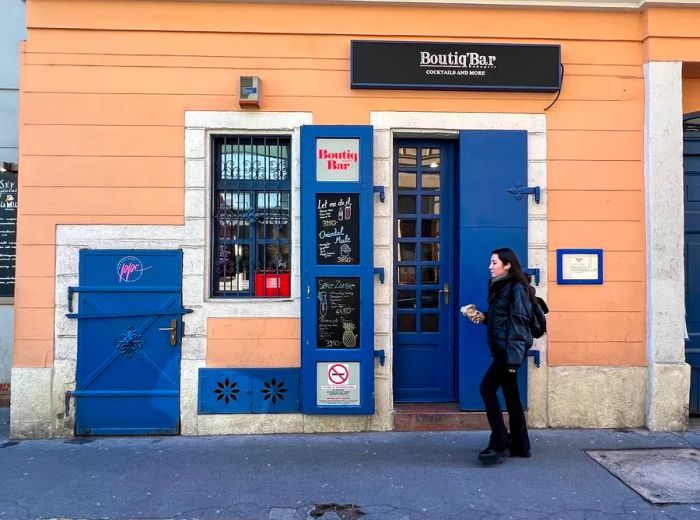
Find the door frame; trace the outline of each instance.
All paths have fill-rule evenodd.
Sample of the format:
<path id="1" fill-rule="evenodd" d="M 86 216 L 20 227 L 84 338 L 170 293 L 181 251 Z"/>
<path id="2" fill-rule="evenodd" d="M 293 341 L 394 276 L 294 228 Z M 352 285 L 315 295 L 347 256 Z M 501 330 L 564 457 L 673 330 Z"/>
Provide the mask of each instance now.
<path id="1" fill-rule="evenodd" d="M 392 112 L 372 111 L 370 115 L 370 123 L 374 127 L 375 143 L 375 183 L 393 187 L 393 140 L 403 138 L 439 138 L 457 139 L 460 130 L 528 130 L 528 182 L 547 188 L 547 127 L 546 114 L 486 113 L 431 112 Z M 541 267 L 541 279 L 537 294 L 547 299 L 547 200 L 546 195 L 540 204 L 529 210 L 528 255 L 531 266 L 535 265 Z M 547 423 L 547 375 L 546 362 L 547 336 L 539 340 L 537 347 L 541 352 L 541 370 L 536 377 L 528 378 L 528 417 L 530 425 L 545 427 Z M 392 296 L 393 280 L 388 280 L 392 282 L 381 287 L 377 297 L 376 312 L 391 316 L 393 305 Z M 394 266 L 395 254 L 392 248 L 393 236 L 388 236 L 382 240 L 374 240 L 378 258 L 385 259 L 385 265 Z M 391 376 L 385 384 L 377 380 L 377 401 L 393 403 Z M 392 343 L 391 326 L 381 330 L 382 336 L 387 335 L 386 343 Z M 528 370 L 535 369 L 534 363 L 528 360 Z"/>
<path id="2" fill-rule="evenodd" d="M 457 242 L 455 210 L 456 204 L 454 194 L 457 190 L 458 182 L 457 168 L 458 162 L 458 141 L 454 138 L 427 136 L 417 137 L 395 137 L 392 141 L 392 151 L 396 151 L 401 146 L 440 147 L 444 154 L 440 161 L 446 166 L 440 168 L 441 180 L 440 196 L 442 197 L 440 219 L 440 276 L 437 286 L 448 283 L 450 297 L 449 303 L 439 306 L 440 325 L 445 327 L 440 336 L 446 335 L 448 344 L 445 362 L 450 364 L 445 370 L 448 380 L 445 391 L 448 395 L 444 399 L 427 397 L 411 399 L 403 399 L 402 402 L 452 402 L 458 399 L 458 350 L 456 344 L 456 298 L 457 288 L 455 263 L 458 252 L 454 246 Z M 398 275 L 399 265 L 396 255 L 396 247 L 399 242 L 397 224 L 399 190 L 397 182 L 398 171 L 397 158 L 393 153 L 392 158 L 392 181 L 396 187 L 392 202 L 392 252 L 394 256 L 391 267 L 394 281 L 392 285 L 392 344 L 397 345 L 398 326 L 397 315 Z M 443 302 L 444 292 L 439 290 L 438 301 Z M 444 255 L 442 245 L 452 244 Z M 424 213 L 417 208 L 417 216 Z M 420 235 L 420 230 L 416 229 L 416 237 Z M 396 395 L 396 384 L 394 384 L 394 395 Z M 392 358 L 396 361 L 398 353 Z M 395 363 L 391 370 L 395 370 Z M 418 297 L 418 288 L 415 295 Z"/>

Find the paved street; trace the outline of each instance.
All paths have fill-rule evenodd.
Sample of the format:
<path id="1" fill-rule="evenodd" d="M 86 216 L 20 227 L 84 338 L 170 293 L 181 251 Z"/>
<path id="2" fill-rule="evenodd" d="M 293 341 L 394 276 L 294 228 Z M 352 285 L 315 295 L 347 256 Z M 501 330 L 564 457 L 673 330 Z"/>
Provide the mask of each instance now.
<path id="1" fill-rule="evenodd" d="M 57 518 L 80 519 L 274 520 L 434 519 L 681 519 L 700 518 L 700 504 L 652 505 L 594 461 L 584 450 L 659 448 L 700 448 L 700 427 L 685 433 L 651 433 L 641 430 L 532 430 L 533 458 L 511 459 L 496 467 L 481 467 L 475 457 L 487 440 L 486 431 L 201 437 L 158 437 L 23 441 L 8 441 L 9 409 L 0 407 L 0 519 L 15 520 Z M 357 506 L 344 509 L 332 504 Z"/>

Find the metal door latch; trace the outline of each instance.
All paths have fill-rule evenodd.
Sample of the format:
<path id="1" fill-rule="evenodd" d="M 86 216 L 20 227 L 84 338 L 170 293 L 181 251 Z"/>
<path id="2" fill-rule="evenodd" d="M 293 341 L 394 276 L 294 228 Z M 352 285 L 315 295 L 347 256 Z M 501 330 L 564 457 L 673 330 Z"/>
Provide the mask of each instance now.
<path id="1" fill-rule="evenodd" d="M 172 321 L 171 319 L 171 325 L 172 326 L 163 328 L 163 327 L 159 328 L 160 331 L 169 331 L 170 333 L 170 345 L 174 347 L 177 343 L 177 319 L 173 319 Z"/>
<path id="2" fill-rule="evenodd" d="M 446 305 L 449 304 L 449 295 L 450 291 L 448 283 L 444 283 L 443 289 L 439 289 L 441 290 L 437 291 L 443 293 L 444 297 L 444 302 Z"/>

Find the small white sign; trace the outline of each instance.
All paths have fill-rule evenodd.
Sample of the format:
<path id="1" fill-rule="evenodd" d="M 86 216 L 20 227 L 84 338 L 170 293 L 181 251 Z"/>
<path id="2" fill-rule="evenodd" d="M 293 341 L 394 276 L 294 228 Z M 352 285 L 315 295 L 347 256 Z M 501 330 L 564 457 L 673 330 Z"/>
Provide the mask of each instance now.
<path id="1" fill-rule="evenodd" d="M 317 364 L 317 405 L 329 405 L 360 406 L 360 363 L 356 362 L 322 362 Z"/>
<path id="2" fill-rule="evenodd" d="M 563 272 L 563 278 L 573 280 L 594 280 L 598 278 L 598 254 L 578 253 L 576 254 L 565 254 L 562 256 Z"/>
<path id="3" fill-rule="evenodd" d="M 342 138 L 338 139 L 322 138 L 316 139 L 316 177 L 318 181 L 359 181 L 359 154 L 360 140 L 356 138 Z"/>

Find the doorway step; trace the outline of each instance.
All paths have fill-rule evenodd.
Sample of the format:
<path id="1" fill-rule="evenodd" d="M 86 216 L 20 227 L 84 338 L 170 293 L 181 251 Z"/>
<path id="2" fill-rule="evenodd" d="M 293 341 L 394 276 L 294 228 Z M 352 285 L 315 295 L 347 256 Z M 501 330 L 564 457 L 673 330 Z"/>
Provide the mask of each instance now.
<path id="1" fill-rule="evenodd" d="M 461 411 L 456 401 L 449 403 L 395 403 L 394 408 L 394 431 L 465 430 L 488 430 L 489 426 L 485 412 L 477 411 Z M 507 425 L 507 413 L 504 413 L 504 419 Z"/>

